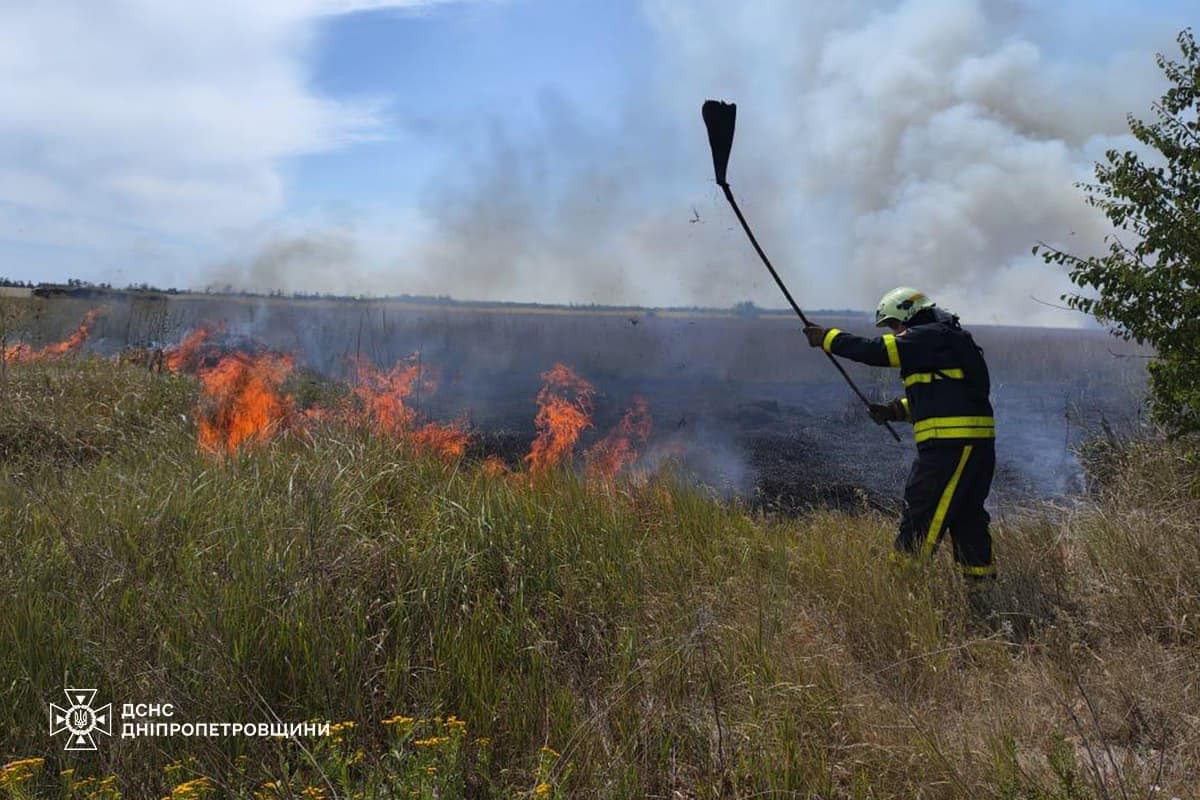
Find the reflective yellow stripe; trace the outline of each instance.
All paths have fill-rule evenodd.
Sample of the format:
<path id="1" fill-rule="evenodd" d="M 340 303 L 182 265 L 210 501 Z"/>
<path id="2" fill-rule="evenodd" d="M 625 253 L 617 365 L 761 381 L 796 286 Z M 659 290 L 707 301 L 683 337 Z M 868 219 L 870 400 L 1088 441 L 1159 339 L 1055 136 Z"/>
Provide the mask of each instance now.
<path id="1" fill-rule="evenodd" d="M 964 565 L 960 565 L 963 574 L 971 576 L 987 576 L 996 574 L 996 569 L 994 565 L 974 566 Z"/>
<path id="2" fill-rule="evenodd" d="M 931 556 L 953 497 L 956 487 L 972 450 L 973 446 L 967 445 L 963 449 L 959 462 L 940 499 L 929 528 L 922 552 L 923 557 L 927 558 Z"/>
<path id="3" fill-rule="evenodd" d="M 919 421 L 914 424 L 914 438 L 917 443 L 932 439 L 960 439 L 979 438 L 988 439 L 995 438 L 994 417 L 934 417 Z"/>
<path id="4" fill-rule="evenodd" d="M 939 428 L 915 432 L 914 438 L 917 443 L 933 439 L 995 439 L 995 429 L 990 427 L 981 427 L 979 428 Z"/>
<path id="5" fill-rule="evenodd" d="M 909 375 L 904 378 L 904 384 L 906 388 L 917 383 L 929 383 L 942 378 L 958 379 L 962 379 L 964 376 L 962 369 L 951 369 L 939 370 L 935 372 L 920 373 L 916 373 Z"/>
<path id="6" fill-rule="evenodd" d="M 823 339 L 822 348 L 826 353 L 831 353 L 831 346 L 834 339 L 841 333 L 840 329 L 834 328 L 830 328 Z"/>
<path id="7" fill-rule="evenodd" d="M 892 334 L 885 334 L 882 337 L 887 353 L 889 364 L 892 367 L 900 367 L 900 360 L 896 342 L 896 337 Z"/>
<path id="8" fill-rule="evenodd" d="M 905 419 L 911 419 L 911 412 L 908 399 L 903 397 L 900 401 L 905 413 Z"/>
<path id="9" fill-rule="evenodd" d="M 975 417 L 931 417 L 915 423 L 914 428 L 917 432 L 930 429 L 941 428 L 994 427 L 994 418 L 990 416 L 979 416 Z"/>

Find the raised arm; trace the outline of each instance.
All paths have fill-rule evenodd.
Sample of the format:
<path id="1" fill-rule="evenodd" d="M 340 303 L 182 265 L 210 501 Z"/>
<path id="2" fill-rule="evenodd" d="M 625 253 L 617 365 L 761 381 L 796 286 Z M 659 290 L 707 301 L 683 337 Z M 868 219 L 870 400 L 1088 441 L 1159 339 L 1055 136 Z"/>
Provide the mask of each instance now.
<path id="1" fill-rule="evenodd" d="M 880 337 L 864 338 L 833 328 L 826 329 L 819 326 L 810 326 L 804 329 L 811 346 L 820 346 L 825 352 L 869 365 L 900 368 L 901 364 L 899 346 L 897 338 L 894 334 L 886 334 Z"/>

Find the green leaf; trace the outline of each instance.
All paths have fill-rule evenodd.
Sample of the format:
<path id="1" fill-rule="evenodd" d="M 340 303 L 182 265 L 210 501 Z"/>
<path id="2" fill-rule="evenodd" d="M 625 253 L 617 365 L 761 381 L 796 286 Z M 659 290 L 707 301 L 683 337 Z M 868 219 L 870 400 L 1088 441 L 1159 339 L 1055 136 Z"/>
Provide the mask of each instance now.
<path id="1" fill-rule="evenodd" d="M 1087 294 L 1063 295 L 1070 307 L 1092 315 L 1116 336 L 1151 344 L 1159 356 L 1150 363 L 1151 408 L 1155 418 L 1174 434 L 1200 432 L 1200 310 L 1200 123 L 1200 51 L 1189 28 L 1176 37 L 1183 60 L 1176 61 L 1158 53 L 1156 62 L 1171 86 L 1151 108 L 1155 121 L 1147 122 L 1129 113 L 1126 118 L 1131 134 L 1155 153 L 1147 159 L 1132 151 L 1109 150 L 1095 168 L 1096 184 L 1075 184 L 1084 192 L 1087 205 L 1102 210 L 1117 233 L 1103 237 L 1108 255 L 1077 255 L 1039 244 L 1031 250 L 1049 264 L 1070 265 L 1069 279 Z"/>

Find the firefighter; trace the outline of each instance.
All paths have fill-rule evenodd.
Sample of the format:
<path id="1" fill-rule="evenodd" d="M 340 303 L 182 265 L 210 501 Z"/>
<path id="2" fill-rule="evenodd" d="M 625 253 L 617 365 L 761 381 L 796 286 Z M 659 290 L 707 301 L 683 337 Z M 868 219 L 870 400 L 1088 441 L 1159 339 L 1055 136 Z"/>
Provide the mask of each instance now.
<path id="1" fill-rule="evenodd" d="M 898 368 L 905 388 L 904 396 L 886 404 L 869 404 L 869 414 L 875 422 L 912 422 L 918 455 L 906 483 L 904 508 L 895 544 L 898 552 L 924 561 L 931 558 L 946 530 L 950 533 L 955 561 L 972 584 L 987 584 L 995 576 L 989 527 L 990 518 L 983 505 L 990 489 L 995 464 L 993 411 L 989 400 L 990 380 L 983 353 L 955 316 L 937 307 L 924 293 L 904 286 L 885 293 L 876 310 L 875 325 L 892 331 L 876 338 L 863 338 L 839 330 L 812 325 L 803 328 L 810 345 L 836 355 L 873 366 Z"/>

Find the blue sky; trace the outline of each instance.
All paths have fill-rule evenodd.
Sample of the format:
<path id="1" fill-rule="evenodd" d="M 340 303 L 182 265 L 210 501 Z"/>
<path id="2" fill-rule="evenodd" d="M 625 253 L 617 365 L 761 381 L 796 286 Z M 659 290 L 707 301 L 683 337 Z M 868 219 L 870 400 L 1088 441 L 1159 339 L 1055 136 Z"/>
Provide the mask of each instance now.
<path id="1" fill-rule="evenodd" d="M 833 5 L 763 0 L 268 0 L 259 3 L 116 0 L 106 5 L 66 0 L 52 4 L 10 4 L 0 15 L 0 275 L 31 280 L 82 279 L 195 287 L 218 285 L 351 293 L 438 293 L 462 298 L 669 305 L 780 304 L 715 188 L 698 108 L 710 95 L 738 101 L 740 111 L 730 179 L 761 240 L 808 306 L 865 307 L 894 284 L 917 284 L 979 321 L 1076 322 L 1031 298 L 1054 301 L 1070 284 L 1028 253 L 1037 240 L 1095 251 L 1108 230 L 1075 189 L 1107 147 L 1130 147 L 1124 113 L 1145 113 L 1164 86 L 1152 60 L 1155 51 L 1175 52 L 1175 32 L 1194 21 L 1195 10 L 1179 0 L 1148 3 L 1010 0 L 851 0 Z"/>
<path id="2" fill-rule="evenodd" d="M 340 151 L 298 158 L 289 171 L 289 211 L 303 213 L 412 202 L 413 191 L 450 167 L 462 144 L 471 142 L 481 124 L 496 122 L 519 136 L 525 121 L 536 115 L 539 98 L 550 92 L 594 113 L 618 106 L 646 68 L 652 41 L 635 3 L 619 0 L 600 3 L 583 0 L 532 0 L 518 3 L 455 4 L 417 11 L 391 10 L 361 12 L 325 19 L 320 26 L 311 64 L 313 89 L 338 98 L 382 98 L 385 105 L 379 139 Z"/>

